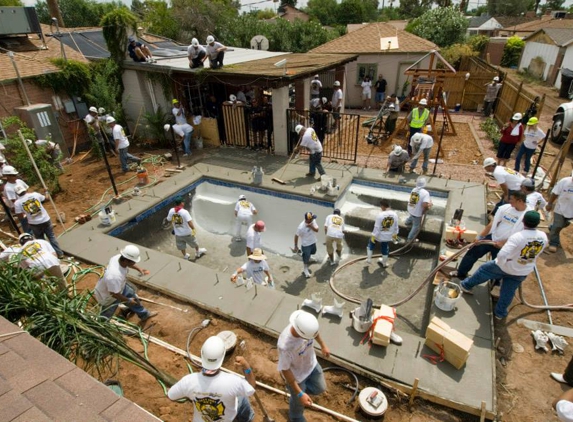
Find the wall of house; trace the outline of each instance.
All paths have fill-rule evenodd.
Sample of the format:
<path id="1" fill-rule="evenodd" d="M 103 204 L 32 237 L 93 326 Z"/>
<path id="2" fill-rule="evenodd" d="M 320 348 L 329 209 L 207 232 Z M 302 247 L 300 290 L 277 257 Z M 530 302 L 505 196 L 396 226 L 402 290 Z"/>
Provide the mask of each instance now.
<path id="1" fill-rule="evenodd" d="M 537 57 L 542 57 L 545 64 L 545 70 L 544 68 L 542 79 L 546 80 L 552 67 L 556 60 L 560 49 L 557 46 L 548 44 L 543 42 L 530 41 L 526 43 L 519 65 L 519 69 L 527 69 L 529 66 L 531 61 Z"/>
<path id="2" fill-rule="evenodd" d="M 362 89 L 358 80 L 358 71 L 360 65 L 375 64 L 377 70 L 373 79 L 373 86 L 379 74 L 383 75 L 387 82 L 387 87 L 386 94 L 390 95 L 394 93 L 401 97 L 404 84 L 408 79 L 404 72 L 411 65 L 425 55 L 423 54 L 364 54 L 359 56 L 357 60 L 347 64 L 346 69 L 345 104 L 345 108 L 361 108 L 363 103 L 362 100 Z M 429 64 L 429 59 L 426 59 L 418 66 L 426 68 Z M 375 89 L 373 87 L 372 92 L 372 104 L 374 104 Z M 406 94 L 410 91 L 409 85 Z"/>
<path id="3" fill-rule="evenodd" d="M 563 61 L 560 68 L 564 68 L 568 69 L 573 70 L 573 45 L 570 45 L 566 50 L 564 56 Z M 561 89 L 561 71 L 559 71 L 554 85 L 557 89 Z"/>
<path id="4" fill-rule="evenodd" d="M 502 58 L 504 49 L 507 42 L 507 38 L 501 38 L 498 37 L 494 38 L 490 38 L 489 42 L 484 52 L 482 53 L 481 58 L 487 61 L 492 65 L 499 66 Z"/>

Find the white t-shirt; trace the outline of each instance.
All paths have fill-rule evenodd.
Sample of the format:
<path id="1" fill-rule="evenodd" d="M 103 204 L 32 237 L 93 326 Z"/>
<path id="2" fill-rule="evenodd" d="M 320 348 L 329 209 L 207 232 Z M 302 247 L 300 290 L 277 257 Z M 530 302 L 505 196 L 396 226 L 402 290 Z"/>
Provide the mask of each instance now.
<path id="1" fill-rule="evenodd" d="M 330 237 L 339 239 L 344 238 L 345 223 L 343 217 L 335 214 L 332 214 L 326 217 L 324 225 L 327 229 L 326 235 Z"/>
<path id="2" fill-rule="evenodd" d="M 187 236 L 192 234 L 192 230 L 188 223 L 192 220 L 191 216 L 189 212 L 183 208 L 176 212 L 175 208 L 171 208 L 168 214 L 167 219 L 172 223 L 174 231 L 176 236 Z"/>
<path id="3" fill-rule="evenodd" d="M 411 192 L 409 200 L 407 207 L 408 211 L 412 216 L 417 217 L 421 217 L 424 213 L 423 203 L 430 203 L 431 200 L 429 192 L 425 189 L 416 187 Z"/>
<path id="4" fill-rule="evenodd" d="M 545 133 L 541 129 L 537 128 L 538 129 L 530 131 L 525 128 L 524 135 L 524 139 L 523 144 L 526 148 L 531 149 L 536 149 L 538 145 L 539 141 L 545 138 Z"/>
<path id="5" fill-rule="evenodd" d="M 573 177 L 565 177 L 558 181 L 552 190 L 552 194 L 558 195 L 556 202 L 554 211 L 568 219 L 573 218 Z"/>
<path id="6" fill-rule="evenodd" d="M 296 234 L 299 238 L 302 246 L 309 246 L 316 243 L 317 239 L 316 232 L 306 225 L 306 220 L 303 220 L 299 225 L 297 229 Z M 318 225 L 314 219 L 311 224 L 313 228 L 318 229 Z"/>
<path id="7" fill-rule="evenodd" d="M 21 248 L 21 252 L 24 258 L 24 266 L 28 268 L 43 270 L 59 265 L 59 261 L 55 255 L 55 251 L 49 242 L 42 239 L 35 239 L 25 243 Z"/>
<path id="8" fill-rule="evenodd" d="M 194 373 L 185 376 L 168 390 L 168 397 L 172 400 L 176 400 L 187 397 L 193 402 L 193 422 L 231 422 L 236 418 L 238 407 L 238 397 L 247 397 L 254 394 L 255 390 L 246 380 L 235 375 L 220 372 L 213 376 L 207 376 L 200 373 Z"/>
<path id="9" fill-rule="evenodd" d="M 307 128 L 304 134 L 300 143 L 301 146 L 308 148 L 311 154 L 317 153 L 321 153 L 323 150 L 322 146 L 314 129 L 312 128 Z"/>
<path id="10" fill-rule="evenodd" d="M 508 239 L 513 234 L 522 230 L 523 230 L 523 217 L 527 210 L 531 210 L 528 206 L 524 211 L 519 211 L 510 204 L 505 204 L 499 208 L 493 220 L 490 232 L 492 236 L 492 241 L 502 241 Z"/>
<path id="11" fill-rule="evenodd" d="M 262 244 L 261 237 L 261 233 L 256 231 L 255 230 L 255 224 L 252 224 L 248 229 L 246 235 L 246 246 L 252 251 L 256 248 L 262 248 L 261 245 Z"/>
<path id="12" fill-rule="evenodd" d="M 561 422 L 573 422 L 573 402 L 565 400 L 561 400 L 557 402 L 556 407 L 557 416 Z"/>
<path id="13" fill-rule="evenodd" d="M 118 124 L 115 124 L 112 130 L 113 137 L 117 144 L 117 148 L 119 149 L 123 149 L 129 147 L 130 144 L 127 137 L 126 138 L 124 130 L 122 126 Z"/>
<path id="14" fill-rule="evenodd" d="M 365 94 L 370 94 L 371 92 L 372 81 L 364 81 L 361 83 L 362 89 L 362 93 Z"/>
<path id="15" fill-rule="evenodd" d="M 525 276 L 533 271 L 537 257 L 541 254 L 548 243 L 547 235 L 543 232 L 537 229 L 525 229 L 511 235 L 499 252 L 496 259 L 497 265 L 506 273 L 519 276 Z"/>
<path id="16" fill-rule="evenodd" d="M 335 109 L 342 106 L 342 100 L 343 94 L 341 89 L 335 89 L 332 95 L 331 103 L 333 108 Z M 340 104 L 339 102 L 340 100 Z"/>
<path id="17" fill-rule="evenodd" d="M 520 190 L 522 181 L 524 180 L 524 176 L 512 169 L 507 167 L 500 166 L 496 166 L 492 174 L 498 183 L 501 184 L 505 183 L 509 191 L 510 190 Z"/>
<path id="18" fill-rule="evenodd" d="M 398 223 L 399 219 L 397 213 L 393 210 L 386 210 L 381 212 L 380 212 L 376 218 L 373 232 L 372 233 L 376 240 L 380 242 L 388 242 L 392 240 L 393 235 L 398 234 L 399 230 L 399 226 Z"/>
<path id="19" fill-rule="evenodd" d="M 120 254 L 119 254 L 112 257 L 109 262 L 104 273 L 103 277 L 99 279 L 94 290 L 94 295 L 98 303 L 105 306 L 109 305 L 115 301 L 115 298 L 110 294 L 112 293 L 116 294 L 122 292 L 126 284 L 128 269 L 127 267 L 123 267 L 119 264 Z"/>
<path id="20" fill-rule="evenodd" d="M 253 281 L 257 284 L 262 285 L 265 279 L 265 271 L 270 271 L 270 268 L 268 264 L 265 260 L 255 261 L 250 260 L 241 266 L 242 270 L 246 272 L 246 278 L 253 278 Z"/>
<path id="21" fill-rule="evenodd" d="M 175 118 L 175 121 L 177 125 L 184 125 L 188 124 L 187 122 L 185 110 L 181 107 L 177 108 L 178 107 L 173 107 L 172 112 Z"/>
<path id="22" fill-rule="evenodd" d="M 41 203 L 46 199 L 45 196 L 35 192 L 27 193 L 21 196 L 14 204 L 16 214 L 25 213 L 28 220 L 29 224 L 36 225 L 44 223 L 50 220 L 50 216 Z"/>
<path id="23" fill-rule="evenodd" d="M 99 123 L 100 123 L 99 119 L 90 114 L 88 114 L 84 119 L 84 120 L 88 125 L 92 127 L 96 130 L 99 130 Z"/>
<path id="24" fill-rule="evenodd" d="M 288 325 L 281 333 L 278 340 L 277 346 L 279 354 L 278 371 L 291 370 L 297 383 L 304 381 L 312 372 L 317 364 L 316 354 L 313 347 L 314 339 L 308 340 L 293 336 L 291 332 L 291 325 Z"/>
<path id="25" fill-rule="evenodd" d="M 196 48 L 194 46 L 190 45 L 188 48 L 188 56 L 192 57 L 191 58 L 191 59 L 195 59 L 200 55 L 198 54 L 202 51 L 206 53 L 206 51 L 204 47 L 200 45 Z"/>
<path id="26" fill-rule="evenodd" d="M 20 252 L 21 252 L 21 248 L 18 246 L 12 246 L 3 250 L 0 254 L 0 261 L 3 261 L 11 263 L 19 263 L 22 258 L 23 260 L 23 258 Z"/>
<path id="27" fill-rule="evenodd" d="M 250 217 L 255 213 L 256 209 L 253 204 L 246 200 L 238 200 L 235 206 L 235 212 L 237 212 L 237 217 L 240 218 Z"/>
<path id="28" fill-rule="evenodd" d="M 417 136 L 421 136 L 421 142 L 417 145 L 412 138 L 414 138 L 413 136 L 410 141 L 410 145 L 414 151 L 420 151 L 424 149 L 432 148 L 432 147 L 434 143 L 433 139 L 430 135 L 424 134 L 417 134 Z"/>
<path id="29" fill-rule="evenodd" d="M 220 48 L 224 47 L 224 45 L 218 42 L 214 42 L 214 45 L 207 44 L 209 45 L 206 46 L 206 50 L 209 57 L 212 60 L 216 59 L 218 53 L 216 50 Z"/>
<path id="30" fill-rule="evenodd" d="M 316 79 L 313 79 L 311 82 L 311 87 L 310 91 L 312 95 L 319 95 L 320 93 L 320 89 L 322 88 L 322 84 L 320 80 Z"/>
<path id="31" fill-rule="evenodd" d="M 534 191 L 534 192 L 529 193 L 526 198 L 526 202 L 528 206 L 529 207 L 534 210 L 536 209 L 538 201 L 539 203 L 539 210 L 543 210 L 546 206 L 547 202 L 541 193 L 539 192 Z"/>
<path id="32" fill-rule="evenodd" d="M 19 198 L 15 191 L 17 186 L 22 186 L 26 189 L 30 188 L 25 182 L 20 179 L 16 179 L 15 183 L 6 182 L 4 186 L 4 197 L 7 199 L 6 203 L 10 208 L 14 208 L 14 202 Z"/>

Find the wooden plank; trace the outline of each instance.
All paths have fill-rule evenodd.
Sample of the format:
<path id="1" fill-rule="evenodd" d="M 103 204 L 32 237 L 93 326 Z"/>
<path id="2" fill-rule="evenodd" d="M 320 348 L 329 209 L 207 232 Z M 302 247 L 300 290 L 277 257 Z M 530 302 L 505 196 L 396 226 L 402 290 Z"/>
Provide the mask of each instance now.
<path id="1" fill-rule="evenodd" d="M 557 335 L 565 336 L 573 338 L 573 328 L 549 324 L 544 323 L 536 321 L 524 319 L 517 319 L 517 324 L 529 329 L 534 330 L 539 330 L 543 331 L 552 332 Z"/>

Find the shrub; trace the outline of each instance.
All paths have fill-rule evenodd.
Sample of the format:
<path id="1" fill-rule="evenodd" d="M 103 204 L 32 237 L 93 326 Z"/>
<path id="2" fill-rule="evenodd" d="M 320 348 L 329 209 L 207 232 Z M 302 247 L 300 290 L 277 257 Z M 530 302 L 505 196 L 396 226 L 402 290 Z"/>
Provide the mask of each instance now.
<path id="1" fill-rule="evenodd" d="M 494 118 L 487 118 L 484 122 L 480 124 L 480 128 L 486 133 L 488 137 L 492 142 L 496 150 L 499 146 L 501 135 L 498 125 Z"/>
<path id="2" fill-rule="evenodd" d="M 433 42 L 441 47 L 446 47 L 453 44 L 462 42 L 465 37 L 465 33 L 469 23 L 465 16 L 461 13 L 457 7 L 449 6 L 451 7 L 441 7 L 430 10 L 419 17 L 410 22 L 406 28 L 407 31 Z"/>
<path id="3" fill-rule="evenodd" d="M 479 54 L 472 49 L 471 45 L 465 44 L 454 44 L 441 50 L 440 53 L 448 63 L 450 63 L 455 69 L 459 69 L 459 66 L 463 57 L 476 56 Z"/>
<path id="4" fill-rule="evenodd" d="M 518 36 L 514 36 L 509 38 L 504 48 L 504 49 L 501 61 L 501 66 L 508 67 L 517 66 L 518 64 L 521 53 L 526 43 Z"/>
<path id="5" fill-rule="evenodd" d="M 471 47 L 474 51 L 480 54 L 485 51 L 486 48 L 489 42 L 489 37 L 484 35 L 476 35 L 471 37 L 470 37 L 467 42 Z"/>
<path id="6" fill-rule="evenodd" d="M 145 113 L 144 117 L 147 123 L 145 128 L 148 135 L 153 139 L 158 140 L 160 147 L 169 147 L 170 144 L 163 126 L 167 123 L 170 123 L 170 115 L 164 112 L 161 106 L 158 106 L 157 110 L 152 113 Z"/>

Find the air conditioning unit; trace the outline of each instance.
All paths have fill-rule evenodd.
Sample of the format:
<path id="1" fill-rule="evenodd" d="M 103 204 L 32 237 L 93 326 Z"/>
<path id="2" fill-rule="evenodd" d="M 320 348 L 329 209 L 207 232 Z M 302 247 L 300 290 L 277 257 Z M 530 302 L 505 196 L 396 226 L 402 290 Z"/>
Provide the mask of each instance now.
<path id="1" fill-rule="evenodd" d="M 59 144 L 64 156 L 69 156 L 68 147 L 66 146 L 64 138 L 58 122 L 52 109 L 52 105 L 48 104 L 32 104 L 34 105 L 18 107 L 14 109 L 17 116 L 31 128 L 35 131 L 37 139 L 49 139 L 51 136 L 51 140 Z"/>
<path id="2" fill-rule="evenodd" d="M 36 13 L 36 9 L 33 7 L 0 7 L 0 36 L 5 35 L 28 34 L 33 33 L 40 34 L 42 33 L 40 23 Z"/>

